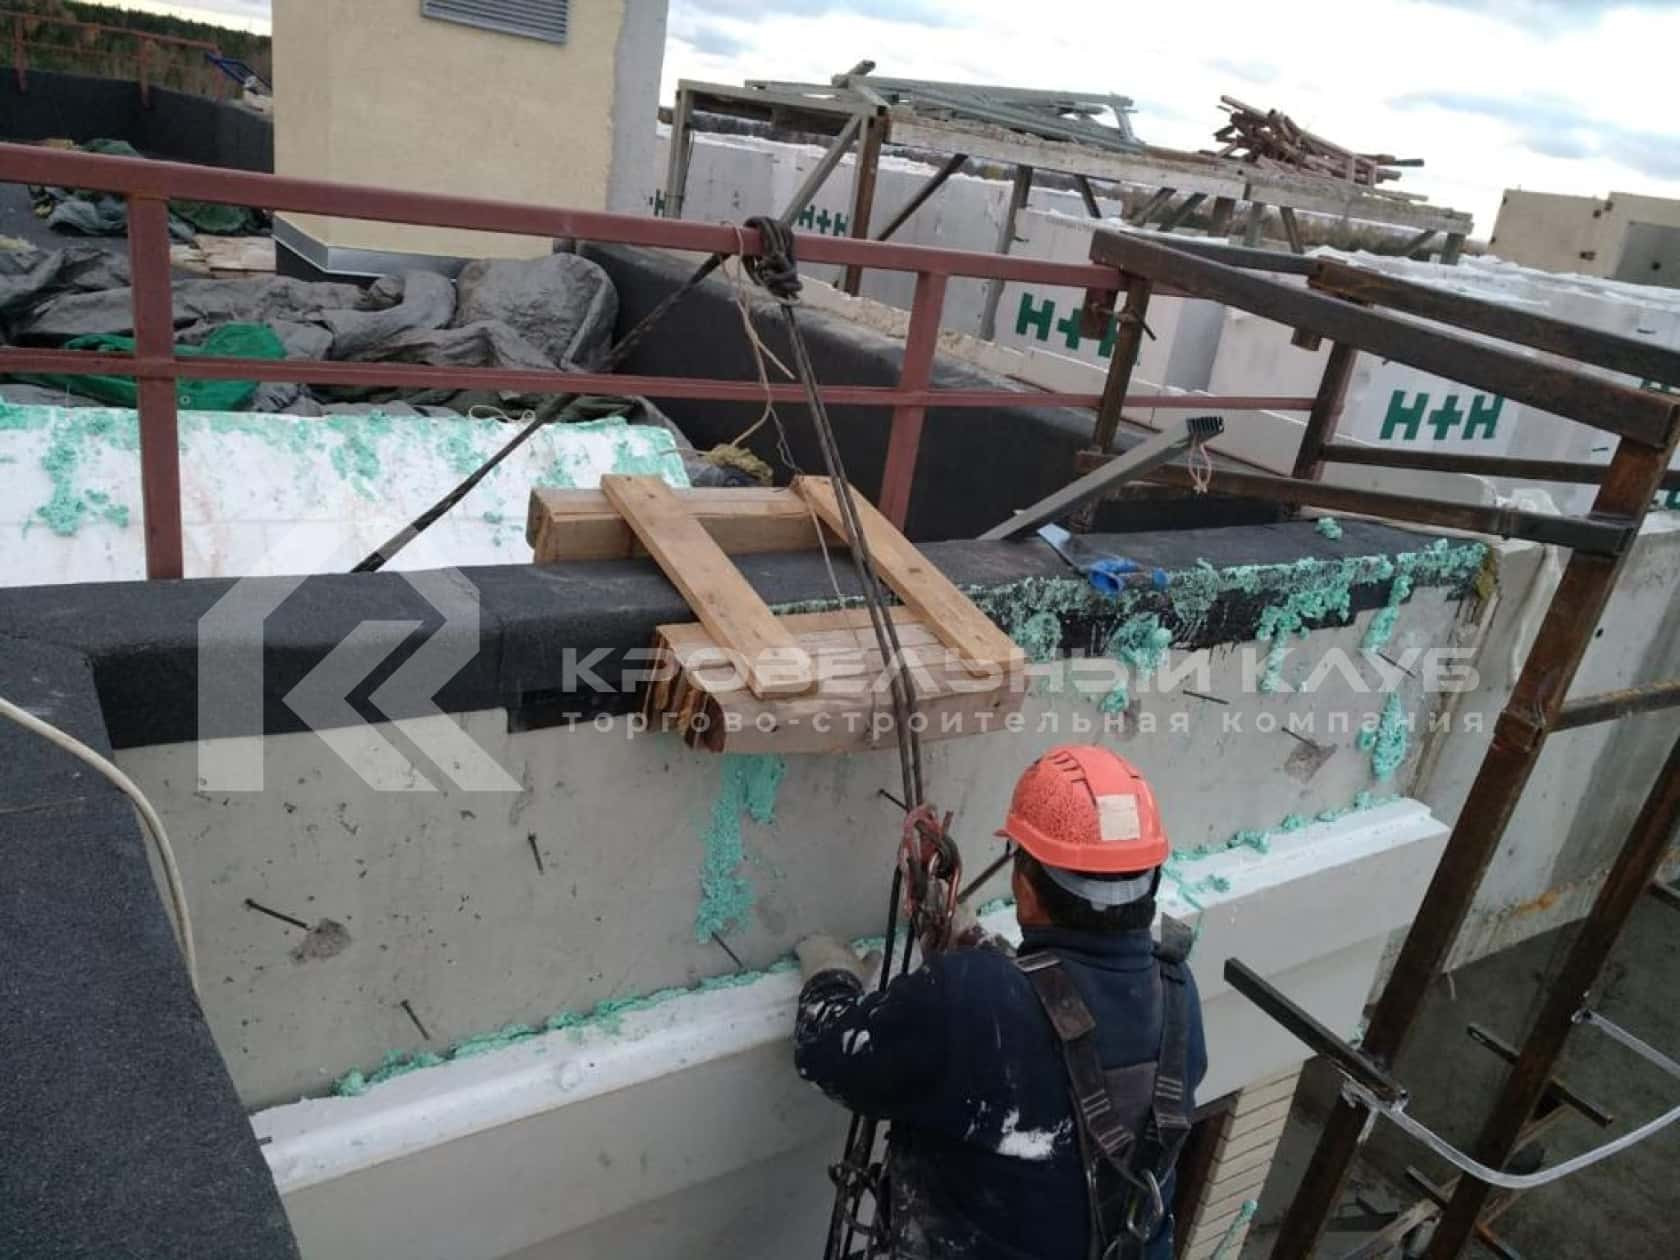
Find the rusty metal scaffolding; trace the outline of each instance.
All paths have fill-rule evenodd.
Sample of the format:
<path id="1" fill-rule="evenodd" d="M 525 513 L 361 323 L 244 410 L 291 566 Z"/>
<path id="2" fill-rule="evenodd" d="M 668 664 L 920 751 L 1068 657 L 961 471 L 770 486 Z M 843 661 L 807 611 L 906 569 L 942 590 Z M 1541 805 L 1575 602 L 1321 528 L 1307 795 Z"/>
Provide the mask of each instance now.
<path id="1" fill-rule="evenodd" d="M 1006 255 L 1016 238 L 1016 225 L 1038 170 L 1071 175 L 1092 218 L 1103 217 L 1090 180 L 1129 183 L 1157 190 L 1128 220 L 1170 233 L 1211 197 L 1210 230 L 1218 238 L 1230 233 L 1238 203 L 1249 203 L 1244 243 L 1258 245 L 1268 204 L 1277 207 L 1293 253 L 1304 253 L 1296 211 L 1320 213 L 1408 228 L 1418 233 L 1406 247 L 1409 254 L 1443 234 L 1442 261 L 1455 262 L 1473 225 L 1469 214 L 1321 175 L 1268 168 L 1221 157 L 1143 145 L 1132 134 L 1124 116 L 1130 101 L 1084 93 L 1066 93 L 1066 108 L 1089 111 L 1102 98 L 1111 101 L 1118 126 L 1110 129 L 1081 118 L 1047 126 L 1043 108 L 1029 113 L 1027 103 L 1043 107 L 1055 94 L 1021 89 L 889 79 L 857 73 L 837 76 L 830 85 L 750 79 L 743 87 L 681 79 L 674 94 L 663 212 L 674 219 L 683 217 L 697 110 L 833 137 L 840 152 L 855 145 L 856 165 L 846 230 L 854 239 L 869 239 L 882 143 L 950 155 L 873 239 L 889 239 L 970 157 L 1014 167 L 1013 188 L 999 228 L 996 251 Z M 992 337 L 1002 285 L 989 285 L 980 336 Z M 860 272 L 848 267 L 841 286 L 855 296 Z"/>
<path id="2" fill-rule="evenodd" d="M 1300 409 L 1310 414 L 1292 478 L 1219 470 L 1215 491 L 1558 544 L 1573 551 L 1368 1030 L 1363 1051 L 1379 1064 L 1392 1063 L 1451 947 L 1549 732 L 1680 704 L 1674 681 L 1570 700 L 1569 687 L 1655 492 L 1680 481 L 1666 470 L 1680 432 L 1680 405 L 1664 394 L 1617 384 L 1582 369 L 1584 364 L 1680 386 L 1680 354 L 1642 342 L 1332 263 L 1217 245 L 1162 245 L 1141 237 L 1099 230 L 1089 264 L 1069 264 L 804 234 L 797 239 L 802 260 L 915 272 L 916 294 L 898 386 L 826 385 L 825 401 L 890 408 L 892 424 L 879 499 L 884 512 L 901 522 L 909 500 L 922 424 L 929 407 L 1096 406 L 1093 460 L 1112 454 L 1124 407 Z M 175 357 L 168 255 L 167 200 L 185 198 L 300 212 L 727 254 L 760 252 L 758 232 L 723 226 L 336 184 L 0 143 L 0 179 L 110 191 L 127 197 L 136 349 L 132 355 L 0 346 L 0 371 L 126 374 L 138 379 L 143 504 L 149 577 L 182 575 L 176 383 L 181 378 L 500 388 L 559 393 L 593 390 L 660 397 L 760 401 L 763 386 L 745 381 L 338 362 Z M 1351 373 L 1361 350 L 1542 407 L 1618 436 L 1615 453 L 1602 470 L 1507 458 L 1409 456 L 1336 442 L 1335 433 Z M 1102 395 L 929 388 L 943 286 L 951 276 L 1040 281 L 1086 289 L 1086 323 L 1104 325 L 1124 292 L 1116 347 Z M 1296 328 L 1298 339 L 1334 342 L 1314 398 L 1132 396 L 1127 389 L 1151 298 L 1166 293 L 1223 302 Z M 1500 1166 L 1545 1089 L 1569 1026 L 1641 891 L 1649 886 L 1680 811 L 1680 753 L 1670 757 L 1517 1058 L 1474 1153 L 1483 1164 Z M 1325 463 L 1340 462 L 1599 483 L 1591 512 L 1565 517 L 1332 486 L 1318 479 Z M 1319 1235 L 1366 1127 L 1363 1109 L 1343 1101 L 1331 1117 L 1279 1240 L 1279 1255 L 1306 1256 Z M 1488 1187 L 1466 1176 L 1453 1194 L 1430 1255 L 1455 1255 L 1476 1224 Z M 1290 287 L 1257 273 L 1270 270 L 1305 274 L 1309 288 Z M 1488 337 L 1546 352 L 1540 360 L 1486 344 Z M 1150 480 L 1183 486 L 1187 471 L 1169 464 Z M 795 400 L 798 389 L 775 387 L 777 399 Z"/>
<path id="3" fill-rule="evenodd" d="M 759 254 L 757 230 L 510 202 L 406 192 L 131 158 L 110 157 L 0 143 L 0 180 L 109 191 L 128 197 L 135 354 L 0 346 L 0 371 L 131 375 L 138 378 L 142 493 L 148 577 L 183 575 L 175 382 L 182 378 L 259 380 L 346 385 L 504 389 L 553 394 L 592 392 L 759 403 L 768 391 L 777 402 L 804 402 L 801 385 L 637 375 L 289 359 L 276 361 L 174 355 L 166 201 L 178 198 L 345 217 L 657 247 L 718 255 Z M 898 526 L 906 520 L 923 424 L 929 408 L 962 408 L 979 417 L 987 407 L 1094 407 L 1098 395 L 1051 391 L 934 389 L 931 382 L 944 290 L 951 276 L 971 276 L 1082 287 L 1113 287 L 1113 269 L 799 233 L 799 260 L 912 272 L 918 277 L 899 378 L 896 386 L 827 384 L 819 390 L 825 403 L 890 408 L 891 426 L 877 505 Z M 1164 394 L 1133 396 L 1125 401 L 1136 407 L 1308 410 L 1307 397 L 1216 397 Z"/>
<path id="4" fill-rule="evenodd" d="M 220 56 L 220 47 L 212 42 L 158 34 L 138 28 L 82 21 L 50 14 L 0 10 L 0 20 L 8 20 L 12 68 L 18 92 L 27 94 L 31 50 L 46 61 L 69 59 L 89 64 L 93 72 L 107 78 L 133 78 L 137 84 L 142 106 L 150 107 L 150 84 L 161 63 L 158 57 L 158 50 L 187 49 L 199 55 L 191 67 L 200 85 L 208 85 L 206 94 L 225 100 L 229 92 L 229 83 L 206 59 Z M 73 30 L 81 36 L 113 35 L 133 42 L 132 50 L 120 51 L 75 43 L 62 45 L 29 39 L 44 27 Z"/>
<path id="5" fill-rule="evenodd" d="M 1090 258 L 1122 273 L 1116 291 L 1087 293 L 1086 322 L 1106 320 L 1124 291 L 1121 325 L 1087 463 L 1103 458 L 1117 428 L 1152 292 L 1163 287 L 1243 309 L 1297 329 L 1296 337 L 1333 342 L 1291 478 L 1218 472 L 1213 491 L 1539 541 L 1571 548 L 1571 555 L 1369 1025 L 1359 1052 L 1345 1047 L 1344 1064 L 1382 1076 L 1391 1067 L 1452 947 L 1550 732 L 1680 704 L 1680 682 L 1665 680 L 1618 692 L 1570 698 L 1569 688 L 1656 492 L 1680 481 L 1667 470 L 1680 433 L 1680 408 L 1665 393 L 1622 385 L 1590 372 L 1591 367 L 1632 374 L 1659 385 L 1680 386 L 1680 354 L 1663 347 L 1330 261 L 1310 263 L 1305 290 L 1256 273 L 1278 267 L 1275 255 L 1227 248 L 1189 252 L 1123 233 L 1098 231 Z M 1617 436 L 1609 465 L 1599 468 L 1522 459 L 1412 454 L 1336 442 L 1336 430 L 1353 365 L 1361 350 L 1534 405 Z M 1471 1154 L 1482 1166 L 1504 1168 L 1555 1082 L 1552 1076 L 1563 1045 L 1639 895 L 1651 887 L 1680 817 L 1679 743 L 1663 767 L 1568 954 L 1552 980 Z M 1598 483 L 1590 513 L 1558 517 L 1325 485 L 1319 478 L 1329 462 Z M 1336 1104 L 1274 1246 L 1279 1257 L 1306 1257 L 1318 1242 L 1368 1127 L 1370 1112 L 1345 1097 Z M 1447 1195 L 1428 1256 L 1436 1260 L 1458 1255 L 1481 1225 L 1491 1187 L 1466 1174 Z M 1168 465 L 1150 478 L 1181 487 L 1186 470 Z M 1272 996 L 1272 1014 L 1312 1031 Z M 1487 337 L 1544 353 L 1537 358 L 1486 343 Z"/>

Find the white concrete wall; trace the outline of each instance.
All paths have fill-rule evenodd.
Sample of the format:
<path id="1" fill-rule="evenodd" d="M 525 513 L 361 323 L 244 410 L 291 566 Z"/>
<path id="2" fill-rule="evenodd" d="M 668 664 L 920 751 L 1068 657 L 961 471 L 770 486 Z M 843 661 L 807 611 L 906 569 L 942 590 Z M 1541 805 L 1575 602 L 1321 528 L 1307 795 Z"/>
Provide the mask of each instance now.
<path id="1" fill-rule="evenodd" d="M 501 711 L 466 715 L 465 729 L 507 772 L 519 792 L 464 791 L 436 772 L 400 792 L 376 790 L 315 733 L 265 738 L 266 791 L 190 791 L 204 774 L 195 744 L 125 749 L 119 761 L 155 799 L 178 846 L 205 968 L 205 1010 L 244 1098 L 261 1105 L 324 1089 L 349 1069 L 376 1067 L 387 1050 L 424 1048 L 400 1002 L 410 1000 L 437 1044 L 722 973 L 730 961 L 713 942 L 694 939 L 700 867 L 718 836 L 714 811 L 730 784 L 731 762 L 661 735 L 630 738 L 626 724 L 510 734 Z M 1282 679 L 1298 686 L 1331 647 L 1355 661 L 1359 679 L 1332 672 L 1313 693 L 1257 689 L 1268 645 L 1252 643 L 1205 655 L 1206 676 L 1162 693 L 1134 681 L 1132 722 L 1110 737 L 1154 779 L 1178 847 L 1222 846 L 1241 830 L 1263 830 L 1406 789 L 1420 740 L 1391 780 L 1378 780 L 1360 734 L 1385 708 L 1384 672 L 1358 654 L 1370 613 L 1348 627 L 1315 631 L 1290 651 Z M 878 932 L 895 820 L 876 788 L 894 784 L 894 754 L 789 757 L 772 827 L 745 823 L 746 874 L 756 890 L 751 915 L 729 939 L 748 966 L 766 967 L 818 926 L 855 938 Z M 1022 730 L 930 743 L 926 777 L 976 868 L 988 860 L 1016 773 L 1037 753 L 1057 742 L 1100 736 L 1113 665 L 1099 660 L 1048 677 L 1026 700 Z M 353 943 L 331 958 L 296 963 L 289 955 L 303 934 L 244 906 L 247 897 L 300 919 L 330 918 L 347 928 Z M 1459 607 L 1429 587 L 1399 609 L 1408 644 L 1448 638 Z M 1441 698 L 1389 669 L 1386 673 L 1421 730 Z M 421 743 L 414 727 L 391 737 L 401 749 L 435 750 L 443 732 Z M 1328 748 L 1320 764 L 1302 768 L 1300 735 Z M 1204 895 L 1191 891 L 1168 911 L 1189 914 Z M 1183 686 L 1230 698 L 1223 706 L 1184 694 Z M 1180 892 L 1205 878 L 1192 864 Z"/>
<path id="2" fill-rule="evenodd" d="M 824 151 L 820 147 L 701 132 L 695 133 L 683 217 L 698 221 L 739 222 L 755 214 L 780 214 Z M 896 242 L 987 252 L 994 251 L 1011 190 L 1010 181 L 957 174 L 893 235 Z M 848 236 L 854 159 L 849 154 L 831 175 L 798 225 L 803 230 Z M 933 172 L 933 168 L 888 155 L 880 163 L 871 225 L 875 232 L 886 224 Z M 955 278 L 948 287 L 942 327 L 968 333 L 978 331 L 984 299 L 984 281 Z M 912 298 L 914 277 L 902 272 L 866 272 L 860 292 L 867 297 L 908 310 Z M 1034 187 L 1028 204 L 1034 209 L 1057 210 L 1073 217 L 1087 213 L 1077 192 Z M 802 265 L 803 274 L 832 283 L 838 280 L 839 267 Z M 665 191 L 650 189 L 644 203 L 653 211 L 662 211 Z M 660 128 L 660 183 L 668 146 L 668 128 Z M 1098 199 L 1109 214 L 1119 214 L 1118 201 Z M 1014 321 L 1000 316 L 1000 328 Z"/>
<path id="3" fill-rule="evenodd" d="M 185 577 L 345 571 L 442 497 L 510 438 L 510 427 L 494 419 L 363 416 L 305 417 L 188 411 L 179 418 Z M 136 415 L 127 409 L 0 405 L 0 568 L 0 585 L 25 585 L 143 579 L 146 573 Z M 602 472 L 656 472 L 675 486 L 688 482 L 668 431 L 610 421 L 546 427 L 490 474 L 451 511 L 401 552 L 389 566 L 398 570 L 529 561 L 524 525 L 532 485 L 597 485 Z"/>
<path id="4" fill-rule="evenodd" d="M 1357 362 L 1339 437 L 1378 446 L 1478 455 L 1508 455 L 1607 463 L 1612 442 L 1596 429 L 1368 354 Z M 1149 329 L 1134 373 L 1138 391 L 1161 386 L 1224 395 L 1313 395 L 1329 349 L 1306 351 L 1290 345 L 1291 330 L 1269 320 L 1214 303 L 1163 298 L 1150 303 Z M 1362 266 L 1680 348 L 1680 291 L 1544 271 L 1487 258 L 1467 258 L 1454 268 L 1390 257 L 1320 251 Z M 820 148 L 699 132 L 695 137 L 685 217 L 736 222 L 752 214 L 779 212 L 821 154 Z M 1076 324 L 1081 290 L 1013 282 L 1004 286 L 998 310 L 995 344 L 1032 356 L 1034 366 L 1012 372 L 1036 384 L 1098 392 L 1108 365 L 1107 339 L 1081 337 Z M 1009 181 L 958 175 L 949 180 L 895 237 L 906 242 L 991 252 L 1009 196 Z M 1548 494 L 1561 512 L 1586 511 L 1592 488 L 1513 480 L 1397 473 L 1332 466 L 1328 477 L 1339 483 L 1485 503 L 1523 488 Z M 1032 258 L 1084 263 L 1094 226 L 1076 193 L 1034 188 L 1011 251 Z M 1281 471 L 1290 469 L 1304 415 L 1229 414 L 1225 452 Z M 845 235 L 851 188 L 851 159 L 846 159 L 816 199 L 805 228 Z M 887 157 L 878 183 L 875 224 L 883 223 L 930 173 L 925 166 Z M 942 325 L 950 335 L 974 335 L 979 327 L 986 286 L 980 281 L 954 281 L 947 296 Z M 861 297 L 906 310 L 912 300 L 913 276 L 866 272 Z M 838 268 L 806 267 L 813 279 L 835 281 Z M 1634 198 L 1622 207 L 1628 215 L 1651 199 Z M 877 319 L 834 301 L 841 313 Z M 1083 372 L 1056 362 L 1065 359 L 1095 370 Z M 649 208 L 662 207 L 663 193 L 651 193 Z M 1638 379 L 1602 374 L 1638 386 Z"/>
<path id="5" fill-rule="evenodd" d="M 822 1235 L 832 1194 L 825 1169 L 839 1150 L 844 1114 L 792 1072 L 789 1037 L 798 985 L 797 973 L 782 971 L 730 989 L 679 995 L 606 1031 L 558 1032 L 389 1081 L 356 1098 L 309 1101 L 260 1112 L 253 1121 L 307 1257 L 385 1254 L 453 1260 L 514 1256 L 552 1260 L 626 1256 L 770 1260 L 807 1252 Z M 1223 960 L 1237 952 L 1343 1034 L 1354 1032 L 1381 942 L 1372 935 L 1403 923 L 1439 850 L 1442 828 L 1415 802 L 1396 801 L 1362 816 L 1308 828 L 1284 838 L 1274 856 L 1227 854 L 1213 864 L 1246 885 L 1243 893 L 1211 893 L 1195 953 L 1211 1059 L 1201 1096 L 1208 1099 L 1295 1068 L 1302 1053 L 1296 1043 L 1223 982 Z M 1011 911 L 1002 908 L 983 919 L 990 929 L 1015 937 Z"/>
<path id="6" fill-rule="evenodd" d="M 1552 735 L 1507 830 L 1499 855 L 1485 879 L 1453 957 L 1454 967 L 1584 915 L 1601 877 L 1623 840 L 1680 726 L 1680 714 L 1671 710 Z M 1462 628 L 1464 640 L 1479 642 L 1475 664 L 1480 684 L 1457 698 L 1449 731 L 1425 750 L 1415 793 L 1445 819 L 1456 818 L 1485 751 L 1493 724 L 1532 642 L 1566 556 L 1529 543 L 1499 544 L 1498 593 L 1477 624 Z M 1680 518 L 1664 512 L 1649 519 L 1570 691 L 1574 697 L 1680 678 Z"/>

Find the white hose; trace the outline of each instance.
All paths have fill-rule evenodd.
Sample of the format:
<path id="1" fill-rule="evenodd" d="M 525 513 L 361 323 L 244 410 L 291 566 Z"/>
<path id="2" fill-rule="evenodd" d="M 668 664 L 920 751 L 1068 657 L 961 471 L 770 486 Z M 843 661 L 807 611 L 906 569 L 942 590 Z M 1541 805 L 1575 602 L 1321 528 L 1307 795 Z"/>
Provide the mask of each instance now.
<path id="1" fill-rule="evenodd" d="M 154 844 L 165 878 L 178 941 L 190 982 L 196 995 L 198 990 L 196 955 L 186 898 L 178 867 L 162 822 L 155 809 L 134 782 L 112 762 L 77 739 L 1 696 L 0 715 L 41 736 L 99 772 L 124 793 L 135 806 Z"/>

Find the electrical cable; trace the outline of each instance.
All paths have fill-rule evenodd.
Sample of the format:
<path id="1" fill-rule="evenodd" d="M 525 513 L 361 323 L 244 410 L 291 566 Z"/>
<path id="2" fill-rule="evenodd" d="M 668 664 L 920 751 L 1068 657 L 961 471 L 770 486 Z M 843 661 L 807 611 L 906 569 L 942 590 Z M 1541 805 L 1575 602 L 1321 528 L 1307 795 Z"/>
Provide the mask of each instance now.
<path id="1" fill-rule="evenodd" d="M 98 772 L 124 793 L 136 808 L 151 838 L 164 874 L 178 942 L 194 993 L 198 992 L 196 953 L 184 887 L 176 860 L 161 819 L 154 808 L 136 784 L 112 762 L 84 743 L 5 698 L 0 696 L 0 715 L 44 738 Z"/>

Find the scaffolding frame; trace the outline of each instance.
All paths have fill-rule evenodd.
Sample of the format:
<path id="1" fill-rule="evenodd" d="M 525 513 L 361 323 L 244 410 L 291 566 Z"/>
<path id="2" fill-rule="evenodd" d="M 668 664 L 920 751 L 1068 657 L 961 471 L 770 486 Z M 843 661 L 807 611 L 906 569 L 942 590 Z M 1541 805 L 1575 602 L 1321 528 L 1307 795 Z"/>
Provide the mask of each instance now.
<path id="1" fill-rule="evenodd" d="M 1221 239 L 1231 231 L 1238 203 L 1249 203 L 1243 243 L 1258 246 L 1267 207 L 1277 207 L 1292 254 L 1305 254 L 1296 211 L 1320 213 L 1411 229 L 1418 234 L 1405 246 L 1409 254 L 1443 233 L 1442 262 L 1455 264 L 1474 222 L 1469 214 L 1327 176 L 1264 168 L 1227 158 L 1147 146 L 1135 138 L 1126 119 L 1130 99 L 1108 95 L 880 78 L 847 73 L 826 84 L 750 79 L 743 87 L 680 79 L 674 97 L 663 206 L 666 217 L 683 217 L 697 110 L 827 136 L 838 145 L 843 129 L 854 125 L 857 163 L 847 228 L 852 239 L 869 240 L 881 148 L 884 142 L 949 156 L 873 239 L 886 241 L 970 158 L 997 162 L 1014 168 L 1011 195 L 999 228 L 995 253 L 1009 253 L 1037 171 L 1056 171 L 1073 177 L 1090 217 L 1103 218 L 1090 180 L 1139 185 L 1157 190 L 1127 221 L 1171 233 L 1211 197 L 1211 234 Z M 979 335 L 992 339 L 1003 285 L 992 282 L 987 291 Z M 1118 125 L 1112 129 L 1087 121 L 1100 104 L 1112 109 Z M 855 297 L 861 281 L 861 267 L 847 267 L 841 287 Z M 1057 105 L 1076 116 L 1058 123 L 1048 116 Z"/>
<path id="2" fill-rule="evenodd" d="M 1093 236 L 1090 258 L 1121 273 L 1116 291 L 1087 293 L 1085 321 L 1106 321 L 1124 292 L 1121 325 L 1086 464 L 1110 455 L 1152 293 L 1160 287 L 1243 309 L 1294 328 L 1298 342 L 1333 341 L 1291 478 L 1216 472 L 1212 490 L 1568 546 L 1571 554 L 1359 1047 L 1322 1044 L 1324 1030 L 1255 976 L 1244 984 L 1275 1019 L 1325 1052 L 1356 1085 L 1361 1074 L 1384 1083 L 1457 937 L 1550 733 L 1680 705 L 1680 681 L 1662 680 L 1615 692 L 1572 698 L 1568 692 L 1657 491 L 1680 482 L 1667 468 L 1680 438 L 1680 409 L 1669 395 L 1608 380 L 1586 368 L 1637 374 L 1656 385 L 1680 386 L 1680 352 L 1329 260 L 1308 263 L 1304 290 L 1257 273 L 1279 268 L 1274 255 L 1231 248 L 1187 250 L 1129 234 L 1100 230 Z M 1595 468 L 1507 458 L 1433 455 L 1427 459 L 1334 441 L 1349 381 L 1359 351 L 1372 352 L 1593 426 L 1619 439 L 1608 465 Z M 1471 1153 L 1481 1165 L 1504 1168 L 1554 1083 L 1555 1068 L 1571 1028 L 1592 1016 L 1587 997 L 1640 896 L 1653 886 L 1680 816 L 1680 742 L 1675 743 L 1559 970 L 1554 974 Z M 1333 462 L 1594 482 L 1600 487 L 1588 514 L 1555 517 L 1325 485 L 1323 467 Z M 1343 1093 L 1328 1119 L 1274 1246 L 1281 1256 L 1308 1256 L 1319 1240 L 1375 1114 Z M 1492 1187 L 1464 1174 L 1448 1196 L 1427 1255 L 1433 1260 L 1458 1256 L 1482 1224 Z M 1167 465 L 1148 479 L 1186 486 L 1187 469 Z M 1479 339 L 1494 338 L 1545 353 L 1537 360 Z"/>

